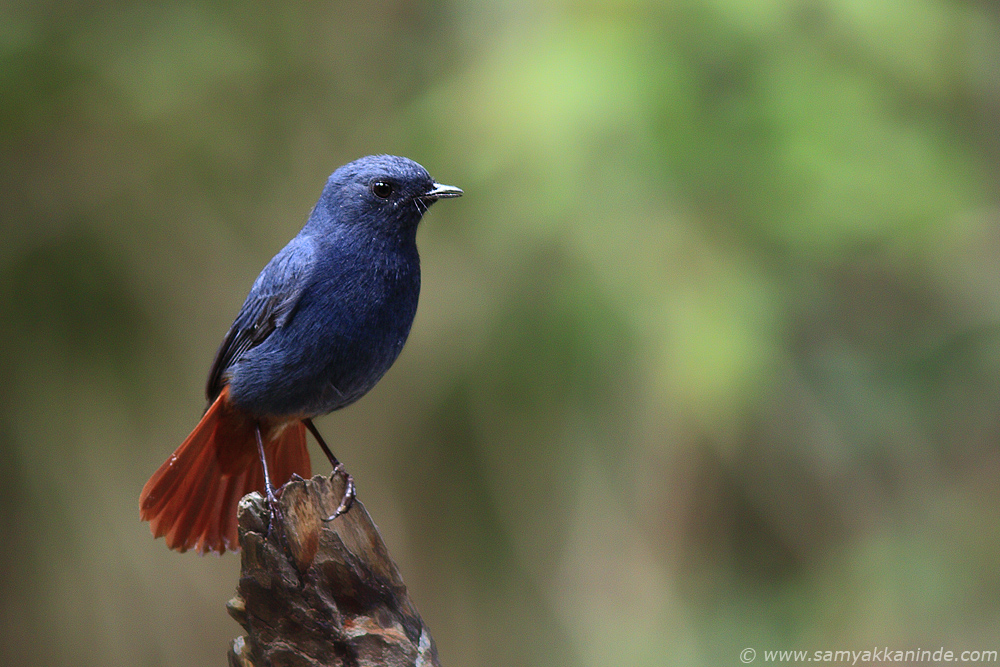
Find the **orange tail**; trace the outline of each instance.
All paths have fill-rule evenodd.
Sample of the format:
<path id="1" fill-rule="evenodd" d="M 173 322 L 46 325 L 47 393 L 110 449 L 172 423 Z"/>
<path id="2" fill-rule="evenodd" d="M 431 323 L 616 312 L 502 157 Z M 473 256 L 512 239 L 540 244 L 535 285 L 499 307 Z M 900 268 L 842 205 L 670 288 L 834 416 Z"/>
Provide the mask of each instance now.
<path id="1" fill-rule="evenodd" d="M 146 483 L 140 495 L 140 517 L 148 522 L 155 537 L 165 536 L 167 547 L 183 551 L 194 549 L 203 554 L 209 551 L 239 550 L 236 516 L 238 501 L 251 491 L 264 491 L 263 473 L 257 450 L 254 422 L 240 410 L 228 402 L 229 388 L 225 387 L 190 435 Z M 263 428 L 261 432 L 273 485 L 277 487 L 284 484 L 294 472 L 307 479 L 310 475 L 310 463 L 306 445 L 305 425 L 297 421 L 283 427 Z"/>

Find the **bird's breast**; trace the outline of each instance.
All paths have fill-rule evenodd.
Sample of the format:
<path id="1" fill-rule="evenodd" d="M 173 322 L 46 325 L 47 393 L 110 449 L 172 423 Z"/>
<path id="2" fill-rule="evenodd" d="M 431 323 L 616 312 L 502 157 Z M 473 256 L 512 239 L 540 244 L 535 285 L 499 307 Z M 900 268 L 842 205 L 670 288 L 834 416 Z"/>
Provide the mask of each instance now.
<path id="1" fill-rule="evenodd" d="M 412 262 L 385 262 L 370 264 L 359 263 L 326 273 L 326 278 L 315 281 L 304 292 L 293 316 L 261 345 L 251 350 L 234 366 L 231 380 L 234 396 L 242 405 L 258 415 L 321 415 L 348 405 L 369 391 L 388 370 L 403 348 L 415 315 L 420 286 L 419 265 Z"/>

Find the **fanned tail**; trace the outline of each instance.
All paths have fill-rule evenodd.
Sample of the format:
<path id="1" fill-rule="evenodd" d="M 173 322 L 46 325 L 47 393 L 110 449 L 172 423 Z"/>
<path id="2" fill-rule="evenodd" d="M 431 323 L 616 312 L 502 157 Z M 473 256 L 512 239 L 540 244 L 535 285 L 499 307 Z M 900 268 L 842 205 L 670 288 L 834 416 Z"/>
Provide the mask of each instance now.
<path id="1" fill-rule="evenodd" d="M 193 548 L 202 554 L 212 552 L 239 551 L 236 516 L 238 501 L 252 491 L 264 491 L 263 473 L 257 450 L 254 421 L 228 401 L 229 390 L 226 386 L 188 437 L 146 483 L 140 495 L 140 517 L 149 522 L 154 537 L 164 536 L 168 547 L 182 552 Z M 294 474 L 309 478 L 310 464 L 306 443 L 305 427 L 299 420 L 273 429 L 261 429 L 273 485 L 278 488 Z"/>

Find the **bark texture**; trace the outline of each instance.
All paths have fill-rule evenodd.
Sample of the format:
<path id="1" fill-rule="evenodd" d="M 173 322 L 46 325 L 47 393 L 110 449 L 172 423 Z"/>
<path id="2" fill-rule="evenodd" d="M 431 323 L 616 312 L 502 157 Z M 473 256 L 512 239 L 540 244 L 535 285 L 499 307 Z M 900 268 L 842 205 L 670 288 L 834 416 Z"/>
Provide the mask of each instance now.
<path id="1" fill-rule="evenodd" d="M 347 513 L 330 522 L 323 521 L 339 506 L 345 484 L 341 475 L 303 480 L 296 477 L 282 488 L 279 499 L 280 513 L 268 530 L 268 504 L 258 493 L 250 494 L 241 500 L 238 517 L 242 562 L 237 594 L 227 605 L 230 613 L 248 633 L 234 640 L 228 657 L 231 667 L 327 667 L 424 667 L 439 666 L 435 643 L 408 596 L 405 585 L 365 507 L 357 500 Z"/>

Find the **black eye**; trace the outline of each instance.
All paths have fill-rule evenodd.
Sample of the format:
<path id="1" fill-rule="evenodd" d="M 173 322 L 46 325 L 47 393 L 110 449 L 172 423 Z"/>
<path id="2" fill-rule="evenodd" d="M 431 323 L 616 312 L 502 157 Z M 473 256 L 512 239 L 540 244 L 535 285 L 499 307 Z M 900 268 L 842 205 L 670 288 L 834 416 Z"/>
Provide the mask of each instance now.
<path id="1" fill-rule="evenodd" d="M 383 181 L 376 181 L 371 186 L 371 190 L 374 195 L 382 199 L 386 199 L 393 193 L 393 188 L 391 184 Z"/>

